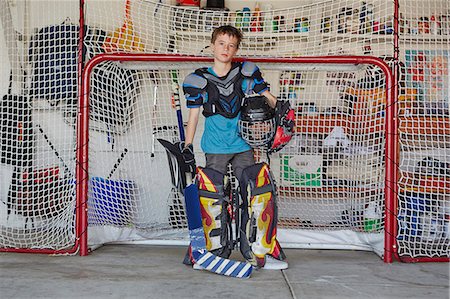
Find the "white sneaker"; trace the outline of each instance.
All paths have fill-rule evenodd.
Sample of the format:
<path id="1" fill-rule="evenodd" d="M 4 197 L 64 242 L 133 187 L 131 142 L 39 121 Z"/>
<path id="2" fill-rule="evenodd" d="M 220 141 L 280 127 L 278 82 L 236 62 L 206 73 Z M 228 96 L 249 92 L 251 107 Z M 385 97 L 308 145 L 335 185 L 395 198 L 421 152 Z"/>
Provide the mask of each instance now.
<path id="1" fill-rule="evenodd" d="M 196 270 L 203 270 L 203 267 L 196 263 L 193 264 L 193 269 Z"/>
<path id="2" fill-rule="evenodd" d="M 265 260 L 265 264 L 263 268 L 261 269 L 272 270 L 283 270 L 288 268 L 288 263 L 284 261 L 278 260 L 269 255 L 266 255 Z"/>

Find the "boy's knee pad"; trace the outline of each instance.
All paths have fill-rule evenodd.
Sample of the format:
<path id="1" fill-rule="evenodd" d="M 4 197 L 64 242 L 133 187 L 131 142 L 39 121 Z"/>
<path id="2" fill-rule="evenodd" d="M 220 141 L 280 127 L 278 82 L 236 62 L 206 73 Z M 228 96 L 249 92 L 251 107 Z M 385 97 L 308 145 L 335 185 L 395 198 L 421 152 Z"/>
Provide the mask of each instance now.
<path id="1" fill-rule="evenodd" d="M 263 265 L 265 255 L 274 253 L 277 249 L 276 232 L 277 218 L 276 190 L 273 178 L 270 172 L 269 167 L 266 163 L 258 163 L 245 169 L 244 169 L 240 183 L 242 202 L 242 210 L 240 230 L 241 234 L 240 239 L 240 249 L 243 255 L 246 259 L 259 266 Z"/>
<path id="2" fill-rule="evenodd" d="M 198 167 L 197 179 L 197 183 L 199 190 L 199 195 L 202 219 L 206 242 L 206 248 L 207 250 L 223 257 L 227 257 L 231 254 L 230 239 L 230 232 L 229 228 L 230 218 L 227 208 L 229 201 L 230 188 L 228 176 L 210 168 L 204 168 Z"/>

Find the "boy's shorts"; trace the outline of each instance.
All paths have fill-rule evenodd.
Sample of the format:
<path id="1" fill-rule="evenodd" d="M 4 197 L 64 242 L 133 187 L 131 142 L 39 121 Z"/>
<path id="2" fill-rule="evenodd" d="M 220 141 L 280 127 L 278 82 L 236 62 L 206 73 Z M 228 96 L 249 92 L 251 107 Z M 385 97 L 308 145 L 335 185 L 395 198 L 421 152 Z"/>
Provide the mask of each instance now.
<path id="1" fill-rule="evenodd" d="M 244 152 L 232 154 L 205 154 L 206 158 L 206 167 L 211 168 L 224 174 L 228 173 L 227 172 L 227 167 L 230 162 L 234 173 L 238 180 L 240 180 L 242 173 L 244 169 L 255 164 L 253 150 L 249 150 Z"/>

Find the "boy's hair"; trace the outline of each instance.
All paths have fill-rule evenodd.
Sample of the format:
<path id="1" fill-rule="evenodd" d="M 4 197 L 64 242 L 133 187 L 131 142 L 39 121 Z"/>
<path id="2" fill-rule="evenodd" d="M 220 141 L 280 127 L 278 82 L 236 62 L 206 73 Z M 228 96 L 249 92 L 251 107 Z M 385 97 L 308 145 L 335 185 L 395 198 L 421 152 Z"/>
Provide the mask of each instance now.
<path id="1" fill-rule="evenodd" d="M 212 44 L 216 41 L 217 37 L 224 34 L 237 38 L 238 41 L 237 46 L 239 48 L 240 43 L 243 37 L 243 36 L 242 32 L 238 29 L 232 26 L 228 25 L 226 25 L 215 28 L 212 34 L 211 41 Z"/>

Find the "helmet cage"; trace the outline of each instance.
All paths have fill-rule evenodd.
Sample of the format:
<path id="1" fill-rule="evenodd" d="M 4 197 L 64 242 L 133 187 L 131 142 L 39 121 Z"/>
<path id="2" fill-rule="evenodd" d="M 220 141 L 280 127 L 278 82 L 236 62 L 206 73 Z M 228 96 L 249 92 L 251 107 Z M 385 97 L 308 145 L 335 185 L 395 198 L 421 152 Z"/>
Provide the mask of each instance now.
<path id="1" fill-rule="evenodd" d="M 241 113 L 240 119 L 238 124 L 240 136 L 253 148 L 267 147 L 272 140 L 275 134 L 275 124 L 274 111 L 268 104 L 265 97 L 261 96 L 245 97 Z"/>

